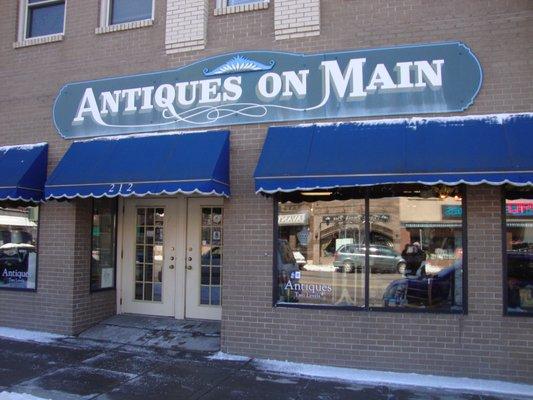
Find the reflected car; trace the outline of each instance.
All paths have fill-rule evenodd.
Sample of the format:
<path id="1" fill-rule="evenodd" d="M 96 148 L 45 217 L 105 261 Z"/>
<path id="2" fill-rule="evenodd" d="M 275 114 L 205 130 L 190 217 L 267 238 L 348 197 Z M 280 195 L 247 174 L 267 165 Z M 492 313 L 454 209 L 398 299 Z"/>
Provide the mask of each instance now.
<path id="1" fill-rule="evenodd" d="M 370 264 L 371 272 L 380 273 L 403 273 L 406 265 L 405 261 L 401 255 L 388 246 L 378 245 L 371 245 L 369 251 Z M 348 272 L 362 271 L 365 261 L 365 246 L 354 244 L 347 244 L 341 246 L 334 255 L 334 260 L 333 264 L 337 272 Z"/>
<path id="2" fill-rule="evenodd" d="M 416 275 L 393 281 L 386 287 L 383 297 L 383 303 L 385 307 L 403 306 L 424 307 L 437 307 L 446 305 L 451 306 L 454 301 L 454 286 L 456 278 L 458 279 L 462 272 L 462 262 L 457 260 L 454 264 L 433 275 L 428 275 L 422 274 L 420 268 Z M 458 281 L 459 286 L 462 282 Z"/>
<path id="3" fill-rule="evenodd" d="M 22 243 L 7 243 L 0 246 L 0 267 L 2 271 L 13 272 L 20 272 L 24 273 L 28 272 L 28 261 L 30 253 L 35 253 L 36 250 L 34 245 Z M 7 283 L 8 277 L 3 278 L 4 283 Z"/>
<path id="4" fill-rule="evenodd" d="M 526 248 L 525 250 L 515 250 L 507 252 L 507 271 L 508 293 L 508 307 L 509 311 L 518 312 L 533 311 L 533 251 Z"/>

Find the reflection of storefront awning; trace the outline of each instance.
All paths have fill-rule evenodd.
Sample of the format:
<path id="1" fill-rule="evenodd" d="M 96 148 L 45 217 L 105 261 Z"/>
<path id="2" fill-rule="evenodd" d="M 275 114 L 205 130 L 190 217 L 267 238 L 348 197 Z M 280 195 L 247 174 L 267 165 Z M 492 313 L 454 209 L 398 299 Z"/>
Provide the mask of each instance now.
<path id="1" fill-rule="evenodd" d="M 446 223 L 432 222 L 429 222 L 425 223 L 403 223 L 402 225 L 406 228 L 459 228 L 462 226 L 460 222 L 454 223 Z"/>
<path id="2" fill-rule="evenodd" d="M 401 183 L 440 184 L 476 184 L 487 183 L 497 185 L 508 183 L 519 185 L 533 185 L 533 141 L 531 137 L 533 114 L 516 114 L 509 116 L 502 115 L 415 119 L 404 119 L 287 127 L 270 127 L 255 173 L 256 192 L 270 193 L 343 187 Z"/>
<path id="3" fill-rule="evenodd" d="M 73 143 L 47 181 L 45 189 L 47 199 L 54 198 L 136 196 L 152 194 L 174 194 L 178 193 L 229 196 L 229 131 L 214 131 L 186 134 L 138 135 L 88 140 Z"/>
<path id="4" fill-rule="evenodd" d="M 26 217 L 19 216 L 1 215 L 0 216 L 0 226 L 9 226 L 32 227 L 37 227 L 37 224 L 35 222 L 31 221 Z"/>
<path id="5" fill-rule="evenodd" d="M 43 199 L 43 190 L 46 177 L 48 146 L 45 142 L 38 144 L 0 147 L 0 200 L 8 200 L 37 202 Z"/>

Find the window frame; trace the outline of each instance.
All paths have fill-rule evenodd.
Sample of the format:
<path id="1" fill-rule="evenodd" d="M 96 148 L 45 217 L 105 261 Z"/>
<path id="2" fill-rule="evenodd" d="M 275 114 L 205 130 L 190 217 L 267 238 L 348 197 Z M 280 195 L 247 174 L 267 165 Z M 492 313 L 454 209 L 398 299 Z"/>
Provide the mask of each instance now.
<path id="1" fill-rule="evenodd" d="M 153 22 L 155 13 L 155 0 L 151 0 L 152 5 L 151 10 L 151 14 L 150 18 L 141 19 L 132 21 L 117 23 L 111 23 L 112 11 L 112 4 L 114 0 L 102 0 L 100 10 L 100 27 L 102 28 L 114 26 L 120 27 L 129 24 L 138 23 L 142 21 L 149 21 Z"/>
<path id="2" fill-rule="evenodd" d="M 505 187 L 501 191 L 501 214 L 502 252 L 502 291 L 503 295 L 502 310 L 502 315 L 506 317 L 533 317 L 533 312 L 529 311 L 525 312 L 517 312 L 509 311 L 508 302 L 508 297 L 509 293 L 508 286 L 508 268 L 507 245 L 507 206 L 506 202 L 507 198 L 507 191 Z"/>
<path id="3" fill-rule="evenodd" d="M 117 286 L 117 276 L 118 254 L 118 217 L 119 211 L 118 198 L 114 198 L 114 212 L 115 216 L 114 237 L 114 261 L 113 286 L 110 287 L 94 289 L 91 284 L 92 268 L 92 264 L 93 238 L 92 234 L 94 226 L 94 212 L 95 200 L 99 200 L 92 197 L 91 204 L 91 225 L 89 235 L 90 240 L 89 253 L 88 252 L 89 260 L 89 278 L 88 282 L 89 288 L 90 293 L 94 293 L 107 291 L 116 290 Z"/>
<path id="4" fill-rule="evenodd" d="M 249 2 L 240 4 L 235 4 L 231 5 L 229 4 L 230 0 L 216 0 L 216 6 L 217 8 L 228 7 L 235 7 L 248 5 L 256 3 L 269 3 L 270 0 L 250 0 Z"/>
<path id="5" fill-rule="evenodd" d="M 18 41 L 28 41 L 35 40 L 43 38 L 59 36 L 65 35 L 65 30 L 67 10 L 67 0 L 39 0 L 40 3 L 30 4 L 28 0 L 21 0 L 19 4 L 20 5 L 19 12 L 19 22 Z M 28 22 L 30 15 L 30 8 L 46 5 L 61 4 L 62 2 L 64 5 L 63 20 L 61 32 L 54 33 L 46 35 L 32 36 L 28 36 Z"/>
<path id="6" fill-rule="evenodd" d="M 36 207 L 38 210 L 38 214 L 39 218 L 37 226 L 36 243 L 37 243 L 36 248 L 36 257 L 35 288 L 20 288 L 0 287 L 0 290 L 10 291 L 29 292 L 37 292 L 38 288 L 39 272 L 39 253 L 40 241 L 39 241 L 41 225 L 40 221 L 41 217 L 41 211 L 40 204 L 35 204 L 30 203 L 22 206 L 31 207 Z"/>
<path id="7" fill-rule="evenodd" d="M 434 314 L 457 315 L 468 315 L 468 226 L 467 222 L 468 218 L 468 208 L 467 191 L 464 185 L 458 185 L 462 200 L 462 219 L 461 223 L 463 256 L 462 265 L 462 309 L 458 310 L 448 309 L 449 310 L 400 307 L 369 306 L 370 294 L 370 270 L 368 266 L 370 263 L 370 201 L 373 197 L 370 196 L 370 190 L 365 188 L 363 196 L 353 196 L 349 199 L 364 199 L 365 203 L 365 274 L 364 278 L 365 282 L 364 293 L 365 291 L 364 306 L 334 306 L 323 304 L 277 303 L 279 289 L 277 283 L 278 278 L 277 261 L 277 247 L 279 227 L 278 224 L 279 204 L 279 194 L 272 195 L 274 215 L 273 218 L 273 236 L 274 240 L 273 244 L 272 281 L 272 304 L 274 308 L 289 308 L 354 311 L 359 312 L 380 312 Z"/>
<path id="8" fill-rule="evenodd" d="M 263 10 L 268 8 L 270 3 L 273 0 L 252 0 L 248 3 L 233 5 L 229 5 L 229 0 L 215 0 L 215 4 L 214 15 L 217 16 L 236 13 Z"/>

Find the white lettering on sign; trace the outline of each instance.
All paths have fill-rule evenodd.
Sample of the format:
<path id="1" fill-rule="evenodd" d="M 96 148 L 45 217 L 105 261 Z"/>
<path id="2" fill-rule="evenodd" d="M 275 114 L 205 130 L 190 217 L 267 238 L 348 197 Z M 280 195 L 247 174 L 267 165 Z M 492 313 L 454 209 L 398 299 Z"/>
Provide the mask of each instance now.
<path id="1" fill-rule="evenodd" d="M 308 214 L 304 213 L 299 213 L 301 214 L 290 214 L 278 215 L 278 225 L 303 225 L 307 224 L 308 218 Z"/>
<path id="2" fill-rule="evenodd" d="M 29 276 L 29 272 L 25 272 L 14 270 L 16 271 L 9 271 L 6 269 L 4 269 L 2 273 L 2 277 L 5 278 L 15 278 L 19 279 L 28 278 Z"/>
<path id="3" fill-rule="evenodd" d="M 189 115 L 184 116 L 187 112 L 195 114 L 191 111 L 208 112 L 207 118 L 212 121 L 235 112 L 224 109 L 223 105 L 239 101 L 243 93 L 242 77 L 238 75 L 224 78 L 217 78 L 162 84 L 156 87 L 152 86 L 128 88 L 100 93 L 97 99 L 91 87 L 86 88 L 77 108 L 76 114 L 72 121 L 74 125 L 83 123 L 86 117 L 90 117 L 96 123 L 103 126 L 112 126 L 104 121 L 104 116 L 121 114 L 127 115 L 152 111 L 154 107 L 167 119 L 191 122 Z M 269 105 L 246 103 L 246 110 L 237 112 L 250 117 L 260 117 L 264 115 L 260 108 L 270 106 L 293 111 L 308 111 L 318 109 L 327 103 L 332 93 L 341 101 L 361 100 L 369 96 L 409 90 L 418 90 L 428 87 L 433 90 L 442 87 L 444 60 L 440 59 L 430 61 L 422 60 L 397 62 L 391 71 L 382 62 L 376 65 L 365 83 L 363 68 L 367 62 L 366 58 L 351 58 L 343 71 L 336 60 L 322 61 L 319 66 L 322 76 L 323 88 L 322 99 L 318 104 L 302 109 L 276 104 Z M 308 77 L 311 70 L 305 69 L 296 71 L 266 72 L 259 77 L 255 89 L 256 96 L 267 104 L 276 101 L 287 101 L 293 98 L 302 99 L 308 95 Z M 259 109 L 258 115 L 245 113 L 248 109 Z M 414 82 L 410 79 L 413 73 Z M 209 110 L 205 107 L 216 107 Z"/>

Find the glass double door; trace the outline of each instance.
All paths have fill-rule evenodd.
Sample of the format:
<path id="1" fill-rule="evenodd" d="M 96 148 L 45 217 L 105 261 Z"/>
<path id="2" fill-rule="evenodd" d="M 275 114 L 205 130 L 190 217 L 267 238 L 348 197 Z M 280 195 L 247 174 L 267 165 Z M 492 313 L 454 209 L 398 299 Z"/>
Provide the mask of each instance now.
<path id="1" fill-rule="evenodd" d="M 150 199 L 122 199 L 124 207 L 122 228 L 121 273 L 121 312 L 189 318 L 220 319 L 221 313 L 223 214 L 222 200 L 217 198 L 188 198 L 184 197 L 170 198 L 161 197 Z"/>

